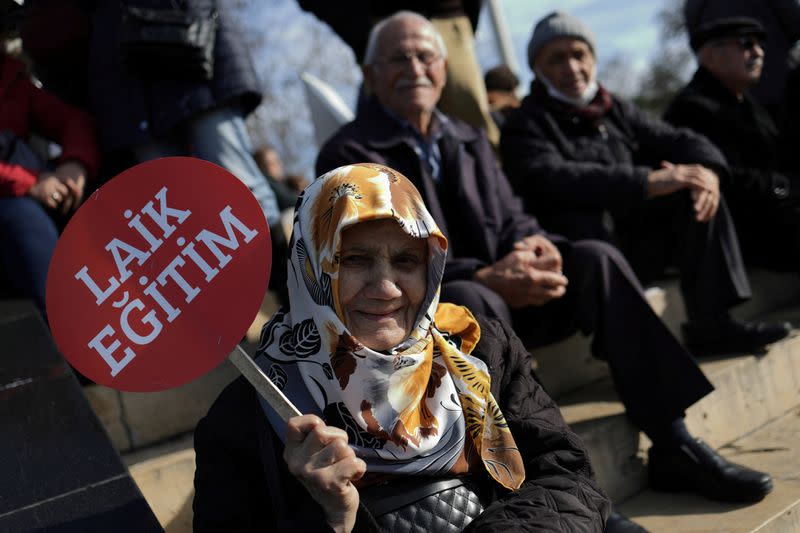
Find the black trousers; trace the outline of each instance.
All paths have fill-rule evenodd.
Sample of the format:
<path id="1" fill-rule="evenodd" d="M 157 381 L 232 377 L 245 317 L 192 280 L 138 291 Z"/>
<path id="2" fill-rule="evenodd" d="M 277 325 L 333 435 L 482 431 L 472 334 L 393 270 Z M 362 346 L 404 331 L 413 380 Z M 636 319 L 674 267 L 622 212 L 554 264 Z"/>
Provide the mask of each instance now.
<path id="1" fill-rule="evenodd" d="M 682 192 L 648 200 L 645 207 L 625 214 L 615 216 L 615 236 L 622 251 L 641 281 L 646 284 L 661 278 L 667 266 L 677 266 L 680 271 L 680 283 L 689 322 L 703 323 L 725 315 L 729 308 L 751 297 L 751 290 L 744 265 L 735 226 L 724 198 L 721 199 L 717 213 L 709 222 L 701 223 L 695 220 L 689 191 Z"/>
<path id="2" fill-rule="evenodd" d="M 746 264 L 773 270 L 792 272 L 800 272 L 800 176 L 791 176 L 787 188 L 792 192 L 785 198 L 779 199 L 773 196 L 771 190 L 768 196 L 761 194 L 755 194 L 749 190 L 737 190 L 731 185 L 729 194 L 730 208 L 738 233 L 744 258 Z"/>
<path id="3" fill-rule="evenodd" d="M 684 410 L 714 389 L 691 356 L 672 335 L 646 301 L 638 281 L 626 260 L 616 248 L 601 241 L 586 240 L 577 242 L 555 241 L 563 257 L 563 271 L 569 281 L 567 292 L 563 297 L 538 307 L 533 306 L 518 310 L 511 310 L 498 294 L 474 281 L 461 280 L 444 283 L 440 300 L 466 306 L 475 313 L 503 319 L 510 323 L 528 348 L 545 345 L 570 335 L 579 330 L 586 334 L 593 334 L 592 351 L 595 356 L 608 362 L 616 388 L 631 420 L 649 435 L 654 433 L 648 429 L 660 427 L 683 415 Z"/>

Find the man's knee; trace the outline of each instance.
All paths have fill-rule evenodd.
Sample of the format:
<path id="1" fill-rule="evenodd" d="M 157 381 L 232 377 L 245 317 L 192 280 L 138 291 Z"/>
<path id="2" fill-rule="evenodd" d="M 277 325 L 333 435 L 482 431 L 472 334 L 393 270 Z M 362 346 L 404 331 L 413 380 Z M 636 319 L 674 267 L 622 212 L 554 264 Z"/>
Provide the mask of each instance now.
<path id="1" fill-rule="evenodd" d="M 474 314 L 479 314 L 495 318 L 502 318 L 511 324 L 511 314 L 509 308 L 500 295 L 481 284 L 470 280 L 456 280 L 442 284 L 440 301 L 465 306 Z"/>
<path id="2" fill-rule="evenodd" d="M 626 278 L 641 292 L 641 285 L 627 260 L 617 247 L 604 241 L 596 240 L 582 240 L 571 243 L 569 254 L 564 260 L 566 273 L 581 274 L 588 272 L 598 272 L 604 279 L 611 275 L 620 274 Z"/>

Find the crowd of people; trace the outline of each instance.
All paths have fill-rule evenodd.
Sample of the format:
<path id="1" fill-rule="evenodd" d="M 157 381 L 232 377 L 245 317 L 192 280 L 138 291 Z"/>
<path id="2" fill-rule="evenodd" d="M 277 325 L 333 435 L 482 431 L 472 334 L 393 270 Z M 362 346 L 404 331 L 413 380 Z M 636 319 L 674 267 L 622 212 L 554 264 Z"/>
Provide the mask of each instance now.
<path id="1" fill-rule="evenodd" d="M 703 355 L 758 351 L 792 333 L 790 323 L 735 320 L 729 310 L 752 296 L 747 266 L 797 272 L 800 261 L 800 170 L 792 153 L 791 101 L 762 102 L 750 91 L 759 82 L 773 31 L 759 13 L 703 10 L 691 0 L 685 6 L 687 27 L 698 70 L 661 119 L 605 89 L 597 78 L 597 42 L 590 28 L 571 14 L 557 11 L 534 23 L 526 58 L 535 77 L 527 97 L 517 98 L 519 80 L 507 66 L 490 70 L 482 81 L 471 46 L 481 2 L 449 1 L 343 9 L 339 3 L 300 1 L 339 32 L 359 58 L 365 80 L 356 115 L 319 149 L 314 182 L 285 174 L 277 150 L 267 145 L 253 149 L 243 120 L 261 101 L 253 65 L 224 14 L 212 0 L 183 1 L 183 15 L 216 21 L 212 74 L 174 80 L 169 73 L 135 71 L 116 43 L 127 8 L 174 9 L 174 2 L 62 2 L 31 0 L 22 12 L 14 1 L 2 4 L 3 37 L 21 33 L 27 60 L 44 87 L 35 84 L 23 62 L 6 51 L 0 58 L 0 292 L 33 299 L 43 312 L 47 266 L 60 229 L 88 191 L 131 164 L 169 155 L 191 155 L 218 163 L 249 185 L 272 229 L 276 266 L 270 281 L 283 306 L 264 327 L 255 360 L 304 415 L 284 421 L 241 377 L 226 389 L 196 429 L 194 531 L 427 531 L 645 531 L 617 512 L 596 480 L 587 450 L 538 381 L 528 353 L 578 332 L 592 336 L 592 354 L 606 362 L 629 419 L 649 437 L 649 484 L 659 491 L 694 491 L 712 500 L 752 503 L 772 491 L 771 475 L 730 463 L 687 429 L 683 413 L 714 389 L 696 361 Z M 682 339 L 675 338 L 648 304 L 642 288 L 677 267 L 687 317 Z M 60 155 L 43 154 L 36 136 L 59 144 Z M 800 6 L 785 4 L 782 20 L 800 21 Z M 782 84 L 796 83 L 784 48 Z M 64 78 L 63 64 L 86 75 L 83 83 Z M 800 23 L 778 40 L 800 39 Z M 72 32 L 55 31 L 67 19 Z"/>

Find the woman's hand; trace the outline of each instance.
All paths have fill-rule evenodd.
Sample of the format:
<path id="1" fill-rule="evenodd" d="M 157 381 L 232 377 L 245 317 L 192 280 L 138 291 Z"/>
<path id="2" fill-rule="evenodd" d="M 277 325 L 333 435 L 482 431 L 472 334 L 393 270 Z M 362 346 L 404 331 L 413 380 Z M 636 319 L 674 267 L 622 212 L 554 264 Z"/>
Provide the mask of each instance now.
<path id="1" fill-rule="evenodd" d="M 82 200 L 86 181 L 87 171 L 83 165 L 75 161 L 66 161 L 58 166 L 54 172 L 56 176 L 67 188 L 69 193 L 68 198 L 64 201 L 65 206 L 63 208 L 64 212 L 77 208 Z"/>
<path id="2" fill-rule="evenodd" d="M 54 173 L 48 171 L 40 174 L 37 182 L 28 190 L 27 194 L 33 197 L 46 207 L 53 209 L 63 208 L 62 205 L 69 193 L 68 187 L 58 179 Z"/>
<path id="3" fill-rule="evenodd" d="M 283 456 L 291 472 L 303 485 L 324 510 L 329 525 L 337 532 L 350 532 L 354 526 L 359 502 L 359 494 L 353 483 L 362 477 L 366 470 L 366 463 L 357 457 L 349 445 L 346 432 L 338 428 L 328 426 L 316 415 L 304 415 L 288 420 L 285 447 Z"/>

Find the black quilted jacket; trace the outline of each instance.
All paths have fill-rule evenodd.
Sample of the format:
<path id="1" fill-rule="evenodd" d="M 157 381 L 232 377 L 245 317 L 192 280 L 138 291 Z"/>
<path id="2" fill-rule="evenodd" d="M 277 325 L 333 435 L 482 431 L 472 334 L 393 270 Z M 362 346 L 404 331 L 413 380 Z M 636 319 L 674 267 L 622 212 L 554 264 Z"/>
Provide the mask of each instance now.
<path id="1" fill-rule="evenodd" d="M 479 517 L 468 526 L 467 531 L 496 532 L 534 531 L 539 532 L 602 532 L 611 504 L 597 484 L 584 446 L 564 421 L 557 407 L 532 373 L 530 356 L 509 326 L 495 320 L 479 319 L 482 334 L 474 354 L 486 362 L 492 377 L 492 392 L 499 402 L 525 461 L 526 481 L 519 490 L 509 493 L 484 476 L 478 480 L 493 495 L 492 502 Z M 296 533 L 328 530 L 320 508 L 299 483 L 290 475 L 282 458 L 282 444 L 267 422 L 252 387 L 240 377 L 224 390 L 195 431 L 196 464 L 194 509 L 194 529 L 196 533 L 223 532 L 227 533 L 281 531 Z M 362 504 L 354 531 L 376 531 L 375 521 Z"/>

